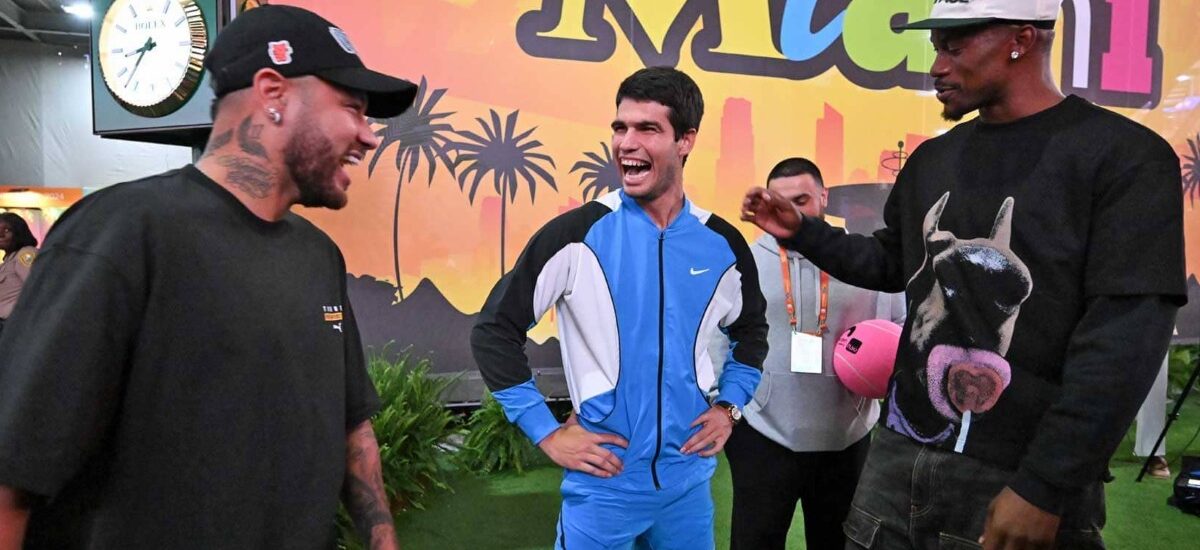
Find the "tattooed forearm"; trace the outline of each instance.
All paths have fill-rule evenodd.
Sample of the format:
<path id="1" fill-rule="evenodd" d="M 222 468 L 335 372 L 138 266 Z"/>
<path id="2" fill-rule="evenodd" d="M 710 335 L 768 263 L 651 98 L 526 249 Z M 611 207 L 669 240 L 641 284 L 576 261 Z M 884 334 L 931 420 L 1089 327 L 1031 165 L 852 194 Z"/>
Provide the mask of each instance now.
<path id="1" fill-rule="evenodd" d="M 343 499 L 350 515 L 353 519 L 361 537 L 373 549 L 390 549 L 396 547 L 395 534 L 382 476 L 378 445 L 369 422 L 364 422 L 349 435 L 347 442 L 347 469 L 343 492 Z"/>
<path id="2" fill-rule="evenodd" d="M 263 124 L 252 124 L 252 117 L 248 116 L 238 125 L 237 138 L 240 149 L 244 152 L 251 155 L 260 157 L 265 159 L 269 159 L 269 155 L 260 140 Z"/>
<path id="3" fill-rule="evenodd" d="M 271 169 L 251 159 L 242 157 L 225 155 L 218 158 L 218 162 L 228 170 L 227 177 L 228 181 L 252 197 L 257 198 L 266 198 L 274 184 L 275 174 Z"/>
<path id="4" fill-rule="evenodd" d="M 360 536 L 365 541 L 371 541 L 375 526 L 389 525 L 392 519 L 385 503 L 379 501 L 376 497 L 374 488 L 364 480 L 350 476 L 346 481 L 345 496 L 347 509 L 354 520 Z"/>

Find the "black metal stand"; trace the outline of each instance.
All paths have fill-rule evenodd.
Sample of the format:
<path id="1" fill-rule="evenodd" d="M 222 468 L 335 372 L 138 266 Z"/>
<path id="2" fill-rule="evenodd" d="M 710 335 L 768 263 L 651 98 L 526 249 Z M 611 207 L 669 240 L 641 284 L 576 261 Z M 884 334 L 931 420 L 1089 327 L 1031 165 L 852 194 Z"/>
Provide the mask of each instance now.
<path id="1" fill-rule="evenodd" d="M 1152 450 L 1143 465 L 1136 481 L 1141 482 L 1149 468 L 1150 462 L 1154 457 L 1158 449 L 1162 444 L 1173 422 L 1178 418 L 1180 410 L 1183 404 L 1200 376 L 1200 358 L 1198 358 L 1194 367 L 1191 375 L 1182 392 L 1177 400 L 1172 412 L 1168 415 L 1166 423 Z"/>

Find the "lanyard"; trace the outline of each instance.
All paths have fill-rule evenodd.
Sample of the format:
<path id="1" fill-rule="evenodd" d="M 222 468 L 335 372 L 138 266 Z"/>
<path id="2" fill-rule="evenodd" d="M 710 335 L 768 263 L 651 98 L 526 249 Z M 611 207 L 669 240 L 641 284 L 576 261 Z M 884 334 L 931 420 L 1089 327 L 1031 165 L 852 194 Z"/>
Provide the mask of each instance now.
<path id="1" fill-rule="evenodd" d="M 791 273 L 786 250 L 781 246 L 779 252 L 787 312 L 793 332 L 798 332 L 798 326 L 795 303 L 791 286 Z M 820 306 L 818 316 L 818 330 L 810 334 L 821 337 L 827 330 L 827 320 L 830 276 L 821 270 L 820 277 Z"/>

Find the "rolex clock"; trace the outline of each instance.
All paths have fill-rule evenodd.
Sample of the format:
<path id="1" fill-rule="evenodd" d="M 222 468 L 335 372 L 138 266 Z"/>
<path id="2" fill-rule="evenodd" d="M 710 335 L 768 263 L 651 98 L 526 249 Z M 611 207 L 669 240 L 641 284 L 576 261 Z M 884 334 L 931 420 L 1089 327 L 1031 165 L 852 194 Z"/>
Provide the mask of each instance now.
<path id="1" fill-rule="evenodd" d="M 208 49 L 208 26 L 200 7 L 194 0 L 115 0 L 102 16 L 95 55 L 105 86 L 120 106 L 132 113 L 147 117 L 160 117 L 176 111 L 191 98 L 201 83 L 204 56 Z"/>
<path id="2" fill-rule="evenodd" d="M 203 145 L 211 128 L 210 110 L 213 100 L 209 72 L 203 68 L 203 61 L 221 28 L 222 14 L 232 0 L 91 0 L 95 15 L 90 24 L 91 57 L 90 61 L 93 133 L 108 138 L 199 147 Z"/>

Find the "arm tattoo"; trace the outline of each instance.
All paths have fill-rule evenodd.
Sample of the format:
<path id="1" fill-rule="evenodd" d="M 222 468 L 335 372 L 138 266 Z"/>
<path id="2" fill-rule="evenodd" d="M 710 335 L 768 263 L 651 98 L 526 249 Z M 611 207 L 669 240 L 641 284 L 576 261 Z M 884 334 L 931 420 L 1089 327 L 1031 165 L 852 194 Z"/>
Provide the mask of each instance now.
<path id="1" fill-rule="evenodd" d="M 263 128 L 263 124 L 252 124 L 252 117 L 248 116 L 238 125 L 237 138 L 240 149 L 244 152 L 248 154 L 266 159 L 270 158 L 260 140 L 261 134 Z"/>
<path id="2" fill-rule="evenodd" d="M 351 476 L 346 480 L 345 496 L 347 503 L 347 509 L 354 521 L 362 540 L 371 543 L 373 527 L 389 524 L 392 520 L 386 505 L 376 499 L 373 489 L 363 480 Z"/>
<path id="3" fill-rule="evenodd" d="M 227 180 L 252 197 L 261 199 L 267 197 L 276 180 L 274 171 L 253 159 L 229 155 L 223 155 L 217 159 L 220 165 L 228 169 Z"/>
<path id="4" fill-rule="evenodd" d="M 357 528 L 362 539 L 374 549 L 376 544 L 382 544 L 383 540 L 373 540 L 373 532 L 377 526 L 391 526 L 393 522 L 384 487 L 378 448 L 370 422 L 365 422 L 348 437 L 346 478 L 343 490 L 343 498 L 347 509 Z"/>

